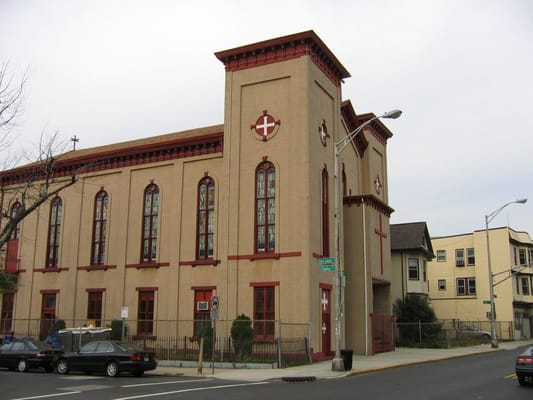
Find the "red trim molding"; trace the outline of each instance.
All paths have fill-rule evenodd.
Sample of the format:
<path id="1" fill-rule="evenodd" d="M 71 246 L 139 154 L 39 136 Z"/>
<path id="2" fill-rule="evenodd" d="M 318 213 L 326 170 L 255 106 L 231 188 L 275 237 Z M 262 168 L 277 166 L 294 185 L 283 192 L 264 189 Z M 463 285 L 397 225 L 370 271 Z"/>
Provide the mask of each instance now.
<path id="1" fill-rule="evenodd" d="M 106 288 L 88 288 L 87 287 L 86 292 L 91 293 L 95 293 L 106 292 Z"/>
<path id="2" fill-rule="evenodd" d="M 115 269 L 118 267 L 115 265 L 95 264 L 96 265 L 82 266 L 77 267 L 77 270 L 84 270 L 88 271 L 88 272 L 97 270 L 101 270 L 105 271 L 109 269 Z"/>
<path id="3" fill-rule="evenodd" d="M 210 286 L 191 286 L 191 290 L 216 290 L 216 286 L 214 285 Z"/>
<path id="4" fill-rule="evenodd" d="M 250 282 L 250 287 L 256 287 L 273 286 L 279 286 L 281 282 L 277 281 L 271 281 L 269 282 Z"/>
<path id="5" fill-rule="evenodd" d="M 331 284 L 323 283 L 319 283 L 319 288 L 323 289 L 327 289 L 331 290 L 333 287 L 333 285 Z"/>
<path id="6" fill-rule="evenodd" d="M 319 37 L 312 30 L 303 32 L 252 44 L 228 50 L 216 52 L 215 55 L 225 66 L 226 71 L 237 71 L 249 68 L 271 64 L 294 59 L 304 56 L 309 56 L 312 60 L 333 83 L 339 86 L 342 80 L 351 76 L 349 73 Z"/>
<path id="7" fill-rule="evenodd" d="M 136 287 L 136 291 L 158 291 L 159 288 L 157 287 Z"/>
<path id="8" fill-rule="evenodd" d="M 41 272 L 43 273 L 54 272 L 58 273 L 66 271 L 70 270 L 68 269 L 70 268 L 66 267 L 48 268 L 44 267 L 46 268 L 36 268 L 35 267 L 34 272 Z"/>
<path id="9" fill-rule="evenodd" d="M 282 253 L 276 252 L 269 252 L 252 254 L 244 255 L 229 255 L 227 260 L 248 260 L 252 261 L 264 259 L 272 259 L 279 260 L 280 258 L 291 257 L 299 257 L 302 255 L 301 251 L 295 251 L 293 252 L 286 252 Z"/>
<path id="10" fill-rule="evenodd" d="M 387 280 L 380 278 L 376 277 L 372 277 L 372 281 L 378 284 L 386 285 L 390 285 L 392 283 L 388 280 Z"/>
<path id="11" fill-rule="evenodd" d="M 221 261 L 218 259 L 200 259 L 202 260 L 185 261 L 181 261 L 179 262 L 179 266 L 190 266 L 194 267 L 198 266 L 207 265 L 217 266 Z"/>
<path id="12" fill-rule="evenodd" d="M 154 268 L 157 269 L 161 267 L 169 267 L 171 263 L 167 262 L 152 263 L 154 262 L 150 263 L 146 263 L 132 264 L 126 264 L 126 268 L 146 269 Z"/>
<path id="13" fill-rule="evenodd" d="M 385 203 L 375 196 L 371 194 L 367 195 L 347 196 L 343 198 L 343 204 L 350 206 L 355 205 L 359 206 L 363 203 L 375 209 L 388 217 L 394 212 L 394 209 L 390 207 Z"/>
<path id="14" fill-rule="evenodd" d="M 60 293 L 60 290 L 58 289 L 43 289 L 39 291 L 41 292 L 39 293 L 44 294 L 56 294 Z"/>

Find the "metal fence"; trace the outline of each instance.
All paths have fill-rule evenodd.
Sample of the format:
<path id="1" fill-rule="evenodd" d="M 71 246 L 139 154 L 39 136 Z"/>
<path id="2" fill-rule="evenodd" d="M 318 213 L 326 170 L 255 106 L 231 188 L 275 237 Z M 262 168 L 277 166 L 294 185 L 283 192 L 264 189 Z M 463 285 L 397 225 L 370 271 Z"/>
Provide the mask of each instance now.
<path id="1" fill-rule="evenodd" d="M 200 353 L 200 331 L 203 326 L 211 327 L 211 321 L 173 320 L 140 321 L 133 320 L 93 321 L 30 319 L 15 319 L 2 322 L 1 331 L 5 336 L 10 335 L 17 337 L 30 337 L 42 340 L 51 340 L 51 336 L 60 328 L 75 328 L 96 325 L 113 329 L 109 334 L 110 339 L 122 339 L 147 350 L 154 351 L 160 360 L 173 360 L 198 361 Z M 253 321 L 253 323 L 263 326 L 267 324 L 273 328 L 272 333 L 269 337 L 254 337 L 246 347 L 249 351 L 244 354 L 237 347 L 231 336 L 231 327 L 234 321 L 218 320 L 213 325 L 215 334 L 204 339 L 203 357 L 204 361 L 227 362 L 241 362 L 276 363 L 280 367 L 311 362 L 311 353 L 310 342 L 311 326 L 309 322 L 297 323 L 287 323 L 279 320 L 267 321 Z M 62 338 L 75 344 L 73 350 L 77 350 L 78 339 L 68 339 Z M 79 336 L 79 343 L 82 344 L 91 338 L 83 339 Z M 139 332 L 140 327 L 145 332 Z"/>
<path id="2" fill-rule="evenodd" d="M 425 323 L 421 322 L 413 323 L 396 323 L 397 330 L 396 334 L 397 346 L 440 346 L 445 345 L 449 347 L 455 345 L 467 344 L 470 342 L 489 342 L 491 334 L 491 321 L 463 321 L 455 319 L 453 320 L 442 320 L 432 323 Z M 499 340 L 514 340 L 514 336 L 513 323 L 509 321 L 496 321 L 496 335 Z"/>

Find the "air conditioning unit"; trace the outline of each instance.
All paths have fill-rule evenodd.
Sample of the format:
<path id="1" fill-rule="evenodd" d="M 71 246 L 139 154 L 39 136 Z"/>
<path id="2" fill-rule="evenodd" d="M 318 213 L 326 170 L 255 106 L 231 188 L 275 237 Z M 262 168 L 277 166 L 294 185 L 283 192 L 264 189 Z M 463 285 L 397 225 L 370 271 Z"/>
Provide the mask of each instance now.
<path id="1" fill-rule="evenodd" d="M 197 304 L 197 311 L 209 311 L 209 302 L 207 301 L 198 301 Z"/>

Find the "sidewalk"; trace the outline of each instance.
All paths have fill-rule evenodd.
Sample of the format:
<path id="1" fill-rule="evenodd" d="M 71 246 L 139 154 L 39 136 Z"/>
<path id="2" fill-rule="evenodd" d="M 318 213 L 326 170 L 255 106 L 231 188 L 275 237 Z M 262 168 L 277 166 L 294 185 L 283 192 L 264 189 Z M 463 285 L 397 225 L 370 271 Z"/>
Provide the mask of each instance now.
<path id="1" fill-rule="evenodd" d="M 265 380 L 278 379 L 299 381 L 338 378 L 353 374 L 369 372 L 394 367 L 473 355 L 487 352 L 505 350 L 512 350 L 522 346 L 533 345 L 533 340 L 523 341 L 501 342 L 498 349 L 492 349 L 490 343 L 476 346 L 445 349 L 432 349 L 398 348 L 393 352 L 381 353 L 372 356 L 365 356 L 353 355 L 352 371 L 332 371 L 332 360 L 305 365 L 281 369 L 273 368 L 215 368 L 213 374 L 211 366 L 204 366 L 201 374 L 199 373 L 195 363 L 190 363 L 183 367 L 172 366 L 172 362 L 160 361 L 157 370 L 146 372 L 152 374 L 172 376 L 184 376 L 198 378 L 213 378 L 229 380 L 261 381 Z"/>

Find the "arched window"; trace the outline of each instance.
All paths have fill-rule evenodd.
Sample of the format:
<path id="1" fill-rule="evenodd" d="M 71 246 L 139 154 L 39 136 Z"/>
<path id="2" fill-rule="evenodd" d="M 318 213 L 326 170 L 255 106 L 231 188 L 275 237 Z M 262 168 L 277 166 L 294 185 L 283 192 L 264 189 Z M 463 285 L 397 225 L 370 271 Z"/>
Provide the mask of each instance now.
<path id="1" fill-rule="evenodd" d="M 21 205 L 19 201 L 17 201 L 11 206 L 10 215 L 11 219 L 13 220 L 17 215 L 20 210 Z M 15 227 L 10 236 L 10 239 L 19 239 L 20 235 L 20 223 L 17 223 L 16 227 Z"/>
<path id="2" fill-rule="evenodd" d="M 275 168 L 272 163 L 265 161 L 260 164 L 256 169 L 256 177 L 255 184 L 256 188 L 255 195 L 255 248 L 256 252 L 274 252 L 275 248 L 275 218 L 276 214 L 275 195 L 275 183 L 276 177 Z"/>
<path id="3" fill-rule="evenodd" d="M 204 177 L 199 183 L 198 188 L 197 222 L 197 250 L 196 255 L 197 259 L 203 259 L 212 258 L 214 253 L 214 240 L 215 218 L 215 184 L 212 178 L 208 177 Z"/>
<path id="4" fill-rule="evenodd" d="M 330 252 L 329 247 L 329 177 L 326 167 L 322 171 L 322 254 L 324 257 L 328 257 Z"/>
<path id="5" fill-rule="evenodd" d="M 144 192 L 143 222 L 142 237 L 142 251 L 141 262 L 151 262 L 156 261 L 157 253 L 158 218 L 159 202 L 159 187 L 152 183 L 147 186 Z"/>
<path id="6" fill-rule="evenodd" d="M 105 259 L 105 249 L 107 225 L 107 210 L 109 198 L 107 192 L 101 190 L 95 195 L 93 225 L 92 245 L 91 258 L 91 264 L 95 265 L 98 264 L 103 264 Z"/>
<path id="7" fill-rule="evenodd" d="M 62 219 L 62 199 L 57 195 L 51 202 L 49 224 L 47 247 L 46 268 L 57 268 L 58 266 L 59 249 L 60 241 L 60 234 Z"/>

